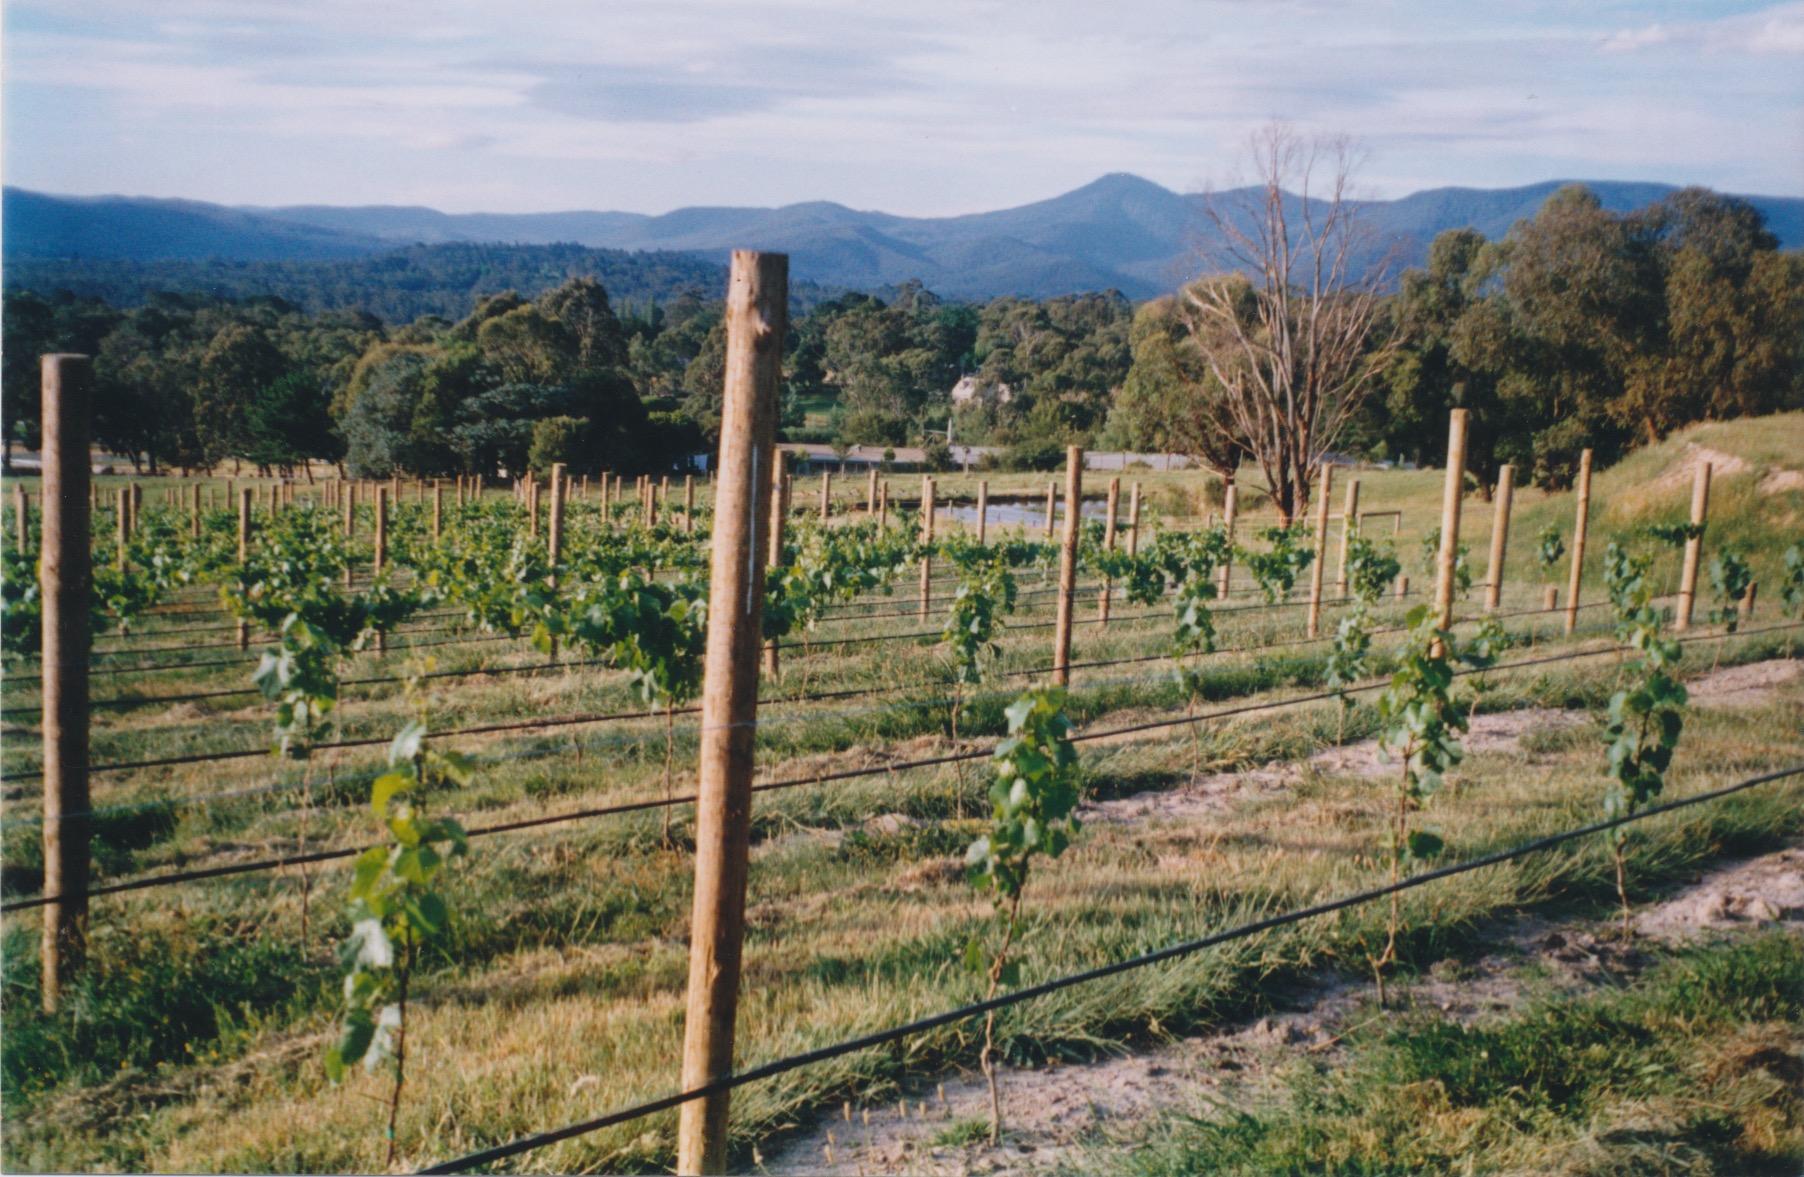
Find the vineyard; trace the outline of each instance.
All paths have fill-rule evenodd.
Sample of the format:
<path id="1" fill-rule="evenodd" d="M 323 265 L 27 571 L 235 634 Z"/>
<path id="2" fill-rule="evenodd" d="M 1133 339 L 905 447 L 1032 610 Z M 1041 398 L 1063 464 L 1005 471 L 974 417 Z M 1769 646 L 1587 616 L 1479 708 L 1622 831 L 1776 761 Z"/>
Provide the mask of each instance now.
<path id="1" fill-rule="evenodd" d="M 1725 668 L 1790 659 L 1804 623 L 1804 492 L 1767 475 L 1804 450 L 1804 418 L 1695 429 L 1586 480 L 1579 495 L 1493 492 L 1434 471 L 1335 471 L 1307 516 L 1283 524 L 1264 503 L 1212 499 L 1202 474 L 1133 471 L 1101 483 L 1074 464 L 1056 493 L 1031 476 L 797 478 L 776 466 L 763 564 L 749 861 L 727 1155 L 746 1169 L 822 1117 L 891 1116 L 949 1072 L 990 1076 L 993 1116 L 973 1136 L 1006 1132 L 1009 1068 L 1093 1058 L 1262 1013 L 1274 988 L 1324 969 L 1376 984 L 1381 1006 L 1408 1001 L 1413 980 L 1482 939 L 1489 920 L 1524 909 L 1622 915 L 1723 855 L 1771 849 L 1804 830 L 1804 691 L 1795 682 L 1739 707 L 1693 707 L 1686 686 Z M 397 1169 L 660 1170 L 674 1164 L 698 839 L 697 799 L 710 619 L 710 567 L 719 487 L 707 478 L 569 478 L 560 466 L 544 484 L 96 480 L 92 510 L 87 808 L 48 807 L 38 484 L 12 487 L 4 588 L 4 1148 L 9 1168 L 347 1171 Z M 85 943 L 48 981 L 39 925 L 79 895 L 88 906 Z M 81 878 L 52 869 L 46 823 L 86 842 Z M 1485 745 L 1470 729 L 1512 714 L 1533 717 L 1517 741 Z M 1004 525 L 989 497 L 1026 500 Z"/>

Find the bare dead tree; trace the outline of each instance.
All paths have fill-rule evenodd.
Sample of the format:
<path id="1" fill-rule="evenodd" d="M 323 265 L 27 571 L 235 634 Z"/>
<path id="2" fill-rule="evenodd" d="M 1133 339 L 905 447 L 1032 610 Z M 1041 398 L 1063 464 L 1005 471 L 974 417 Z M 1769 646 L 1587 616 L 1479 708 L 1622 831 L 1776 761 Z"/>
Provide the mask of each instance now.
<path id="1" fill-rule="evenodd" d="M 1372 260 L 1348 190 L 1356 161 L 1345 138 L 1305 138 L 1288 124 L 1272 123 L 1256 131 L 1247 142 L 1256 182 L 1225 197 L 1210 196 L 1205 207 L 1215 243 L 1204 250 L 1207 275 L 1181 291 L 1187 324 L 1223 394 L 1207 402 L 1221 429 L 1239 438 L 1260 468 L 1281 518 L 1288 523 L 1306 512 L 1319 458 L 1334 446 L 1401 346 L 1402 337 L 1383 323 L 1379 302 L 1388 271 L 1386 259 Z"/>

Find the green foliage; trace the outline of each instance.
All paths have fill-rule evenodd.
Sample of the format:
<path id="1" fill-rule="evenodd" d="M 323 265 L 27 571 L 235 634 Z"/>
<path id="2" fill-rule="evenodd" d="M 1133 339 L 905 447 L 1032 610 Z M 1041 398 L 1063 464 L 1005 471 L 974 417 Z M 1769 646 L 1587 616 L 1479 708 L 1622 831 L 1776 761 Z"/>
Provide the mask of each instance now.
<path id="1" fill-rule="evenodd" d="M 1745 556 L 1731 549 L 1723 549 L 1711 561 L 1708 567 L 1711 586 L 1718 603 L 1710 616 L 1712 623 L 1722 625 L 1728 633 L 1735 633 L 1738 627 L 1741 603 L 1746 599 L 1752 583 L 1752 573 Z"/>
<path id="2" fill-rule="evenodd" d="M 1549 523 L 1538 534 L 1536 552 L 1538 566 L 1544 581 L 1565 554 L 1566 547 L 1557 524 Z"/>
<path id="3" fill-rule="evenodd" d="M 1267 604 L 1275 605 L 1287 599 L 1297 579 L 1313 563 L 1314 551 L 1303 543 L 1308 537 L 1306 530 L 1300 526 L 1270 527 L 1261 530 L 1257 535 L 1272 546 L 1264 552 L 1240 548 L 1238 553 L 1242 561 L 1252 573 Z"/>
<path id="4" fill-rule="evenodd" d="M 979 683 L 983 675 L 983 660 L 1000 652 L 993 638 L 1001 614 L 1013 612 L 1017 597 L 1017 582 L 1002 559 L 994 558 L 960 563 L 960 582 L 950 606 L 942 637 L 954 657 L 954 680 L 965 685 Z"/>
<path id="5" fill-rule="evenodd" d="M 33 658 L 40 657 L 42 649 L 42 602 L 36 555 L 19 551 L 15 544 L 7 542 L 0 553 L 0 647 L 6 654 Z"/>
<path id="6" fill-rule="evenodd" d="M 1690 540 L 1700 538 L 1704 534 L 1705 524 L 1680 523 L 1655 523 L 1647 526 L 1646 531 L 1650 538 L 1658 542 L 1674 548 L 1681 548 Z"/>
<path id="7" fill-rule="evenodd" d="M 548 477 L 554 464 L 562 463 L 579 472 L 587 467 L 589 422 L 585 419 L 568 416 L 553 416 L 533 423 L 527 460 L 528 468 L 535 477 Z"/>
<path id="8" fill-rule="evenodd" d="M 1424 536 L 1420 544 L 1421 566 L 1424 573 L 1431 583 L 1437 581 L 1438 577 L 1441 530 L 1438 524 Z M 1457 596 L 1463 598 L 1469 595 L 1473 584 L 1473 576 L 1470 558 L 1470 545 L 1462 543 L 1457 546 L 1454 562 L 1454 587 Z"/>
<path id="9" fill-rule="evenodd" d="M 1180 657 L 1210 652 L 1214 647 L 1215 630 L 1208 603 L 1218 597 L 1214 571 L 1231 554 L 1232 545 L 1224 526 L 1196 532 L 1161 532 L 1152 546 L 1151 558 L 1174 583 L 1174 651 Z"/>
<path id="10" fill-rule="evenodd" d="M 541 643 L 551 635 L 565 634 L 626 672 L 647 705 L 668 707 L 688 702 L 700 693 L 706 647 L 708 602 L 705 588 L 688 581 L 662 582 L 651 580 L 635 569 L 585 582 L 574 591 L 564 614 L 551 614 L 541 632 Z"/>
<path id="11" fill-rule="evenodd" d="M 1457 736 L 1467 730 L 1466 713 L 1452 698 L 1454 635 L 1441 628 L 1430 606 L 1417 605 L 1406 616 L 1407 637 L 1395 657 L 1396 669 L 1378 705 L 1381 719 L 1380 748 L 1401 755 L 1401 772 L 1397 785 L 1400 813 L 1407 815 L 1441 787 L 1444 773 L 1462 761 L 1464 753 Z M 1395 852 L 1402 853 L 1404 837 L 1400 829 Z"/>
<path id="12" fill-rule="evenodd" d="M 1614 542 L 1606 549 L 1606 583 L 1616 615 L 1616 632 L 1623 646 L 1638 656 L 1624 667 L 1628 682 L 1610 697 L 1603 725 L 1603 737 L 1608 749 L 1608 782 L 1604 797 L 1605 816 L 1611 818 L 1631 816 L 1663 791 L 1665 775 L 1683 728 L 1682 710 L 1689 700 L 1686 688 L 1670 672 L 1682 659 L 1683 649 L 1678 640 L 1661 635 L 1661 615 L 1652 606 L 1653 590 L 1647 574 L 1652 558 L 1644 554 L 1631 554 Z M 1626 933 L 1630 913 L 1625 880 L 1626 827 L 1618 827 L 1609 832 Z"/>
<path id="13" fill-rule="evenodd" d="M 1355 598 L 1368 605 L 1374 604 L 1387 593 L 1401 573 L 1401 565 L 1389 541 L 1375 542 L 1361 535 L 1353 535 L 1347 545 L 1347 577 L 1349 589 Z"/>
<path id="14" fill-rule="evenodd" d="M 466 855 L 468 840 L 460 824 L 449 818 L 431 819 L 426 814 L 425 795 L 447 784 L 467 785 L 472 777 L 468 759 L 456 753 L 441 753 L 427 746 L 425 723 L 415 720 L 398 733 L 389 752 L 390 771 L 372 782 L 371 810 L 391 841 L 370 848 L 356 858 L 348 908 L 351 930 L 338 952 L 345 972 L 342 1025 L 339 1040 L 327 1050 L 323 1064 L 331 1081 L 342 1082 L 349 1068 L 361 1062 L 370 1073 L 389 1068 L 395 1081 L 389 1103 L 388 1136 L 390 1161 L 395 1151 L 394 1124 L 406 1066 L 406 1023 L 410 984 L 422 950 L 446 934 L 453 916 L 434 884 L 450 859 Z"/>
<path id="15" fill-rule="evenodd" d="M 1781 583 L 1780 594 L 1784 616 L 1793 618 L 1804 616 L 1804 544 L 1793 544 L 1784 551 L 1783 558 L 1784 574 Z"/>
<path id="16" fill-rule="evenodd" d="M 1060 857 L 1080 828 L 1075 812 L 1080 796 L 1077 754 L 1069 739 L 1071 724 L 1064 711 L 1064 690 L 1048 687 L 1027 692 L 1006 709 L 1009 735 L 994 751 L 995 778 L 988 793 L 992 809 L 988 832 L 971 843 L 965 857 L 968 877 L 976 888 L 989 891 L 999 910 L 1007 907 L 1010 932 L 1017 926 L 1014 909 L 1027 883 L 1034 856 Z M 973 940 L 970 960 L 981 961 L 981 945 Z"/>

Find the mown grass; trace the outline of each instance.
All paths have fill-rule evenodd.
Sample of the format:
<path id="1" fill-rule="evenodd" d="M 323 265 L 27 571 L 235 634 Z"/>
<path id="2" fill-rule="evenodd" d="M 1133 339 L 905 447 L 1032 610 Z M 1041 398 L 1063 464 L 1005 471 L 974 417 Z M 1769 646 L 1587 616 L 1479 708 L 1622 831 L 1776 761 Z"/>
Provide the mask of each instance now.
<path id="1" fill-rule="evenodd" d="M 1528 1172 L 1574 1174 L 1792 1174 L 1804 1163 L 1804 962 L 1796 934 L 1774 929 L 1744 942 L 1709 943 L 1673 952 L 1629 986 L 1580 997 L 1545 997 L 1518 1011 L 1466 1026 L 1425 1009 L 1357 1026 L 1344 1040 L 1344 1057 L 1330 1064 L 1302 1060 L 1289 1065 L 1277 1098 L 1266 1096 L 1251 1107 L 1219 1106 L 1164 1120 L 1132 1151 L 1102 1148 L 1086 1158 L 1085 1171 L 1146 1175 L 1312 1173 L 1331 1175 Z"/>
<path id="2" fill-rule="evenodd" d="M 363 1170 L 380 1162 L 373 1080 L 330 1089 L 318 1068 L 336 995 L 332 945 L 342 933 L 343 871 L 234 878 L 96 902 L 96 955 L 69 1014 L 36 1015 L 36 914 L 6 917 L 3 1158 L 9 1167 Z M 676 822 L 677 852 L 664 849 L 659 816 L 644 814 L 486 840 L 450 876 L 460 923 L 424 977 L 402 1133 L 407 1163 L 423 1163 L 670 1090 L 679 1053 L 690 885 L 686 818 Z M 958 960 L 989 914 L 950 864 L 982 803 L 982 766 L 906 772 L 758 796 L 741 1062 L 755 1062 L 951 1006 L 976 992 Z M 1036 883 L 1027 945 L 1032 978 L 1112 960 L 1381 879 L 1385 782 L 1308 776 L 1287 794 L 1225 810 L 1217 821 L 1095 827 Z M 362 779 L 379 752 L 327 754 L 307 769 L 263 760 L 95 777 L 96 804 L 123 808 L 101 819 L 95 854 L 102 877 L 370 840 Z M 1359 971 L 1382 926 L 1377 914 L 1352 913 L 1020 1008 L 1002 1019 L 1003 1050 L 1015 1061 L 1082 1055 L 1255 1011 L 1269 981 L 1325 965 Z M 946 751 L 950 704 L 942 655 L 926 640 L 786 652 L 781 691 L 903 687 L 907 708 L 880 696 L 764 708 L 759 757 L 766 778 Z M 477 785 L 433 800 L 473 824 L 661 794 L 664 726 L 653 718 L 587 730 L 451 740 L 485 760 Z M 1602 746 L 1586 728 L 1531 737 L 1519 753 L 1475 759 L 1425 817 L 1462 857 L 1596 817 Z M 1195 773 L 1303 756 L 1334 741 L 1341 718 L 1330 702 L 1083 749 L 1087 788 L 1097 798 L 1181 786 Z M 1587 844 L 1410 897 L 1406 968 L 1465 950 L 1489 916 L 1522 905 L 1600 908 L 1614 895 L 1603 847 Z M 971 1027 L 954 1027 L 891 1051 L 837 1061 L 736 1095 L 735 1140 L 741 1158 L 824 1103 L 887 1096 L 913 1077 L 974 1059 Z M 1635 841 L 1635 896 L 1724 853 L 1757 850 L 1799 830 L 1800 787 L 1792 783 L 1652 823 Z M 1797 687 L 1747 713 L 1698 713 L 1681 749 L 1674 789 L 1697 789 L 1804 757 Z M 436 726 L 626 708 L 628 692 L 617 674 L 571 669 L 544 677 L 441 682 L 429 690 Z M 1220 614 L 1223 646 L 1279 641 L 1272 650 L 1210 658 L 1207 701 L 1290 698 L 1319 680 L 1322 646 L 1299 645 L 1300 610 Z M 268 709 L 242 700 L 96 716 L 97 749 L 124 758 L 255 744 L 267 738 Z M 1182 713 L 1168 662 L 1077 671 L 1072 713 L 1085 725 Z M 1613 658 L 1493 675 L 1478 705 L 1596 708 L 1615 685 Z M 529 1170 L 655 1169 L 669 1159 L 673 1114 L 522 1157 Z M 959 734 L 981 740 L 1001 730 L 1001 703 L 1047 662 L 1048 630 L 1012 632 L 990 683 L 960 708 Z M 1077 629 L 1078 662 L 1164 650 L 1168 621 L 1119 621 Z M 0 844 L 9 872 L 38 864 L 34 787 L 10 786 Z M 345 735 L 390 733 L 414 706 L 395 686 L 350 697 L 340 713 Z M 1438 473 L 1402 471 L 1367 480 L 1366 504 L 1438 511 Z M 1771 551 L 1799 516 L 1782 495 L 1739 504 Z M 432 649 L 441 669 L 521 663 L 496 645 Z M 1570 513 L 1570 496 L 1525 496 L 1512 561 L 1529 558 L 1535 510 Z M 676 791 L 692 787 L 693 719 L 678 722 Z M 1778 654 L 1782 636 L 1728 641 L 1729 664 Z M 906 617 L 838 622 L 842 634 L 927 628 Z M 243 669 L 167 675 L 192 686 L 242 685 Z M 1368 701 L 1344 716 L 1347 740 L 1369 736 L 1376 722 Z M 386 659 L 358 660 L 356 675 L 398 670 L 414 657 L 402 646 Z M 876 813 L 900 813 L 925 824 L 884 833 L 863 823 Z M 1539 599 L 1526 570 L 1508 604 Z M 1489 514 L 1471 505 L 1479 562 Z M 10 740 L 7 765 L 31 764 L 30 749 Z M 194 803 L 183 798 L 255 788 L 267 791 Z"/>
<path id="3" fill-rule="evenodd" d="M 180 902 L 140 895 L 100 910 L 101 940 L 90 1001 L 119 1024 L 169 984 L 194 994 L 176 1033 L 127 1040 L 35 1015 L 35 969 L 28 935 L 7 945 L 8 1041 L 35 1042 L 30 1083 L 7 1076 L 6 1158 L 15 1167 L 116 1165 L 224 1170 L 372 1168 L 379 1159 L 371 1080 L 332 1090 L 316 1068 L 330 1019 L 331 958 L 343 880 L 327 873 L 314 883 L 310 942 L 301 947 L 295 879 L 245 879 L 180 889 Z M 451 876 L 460 929 L 424 980 L 402 1134 L 412 1164 L 571 1120 L 669 1089 L 680 1039 L 689 871 L 684 855 L 661 850 L 654 816 L 494 840 Z M 947 864 L 974 827 L 955 812 L 982 786 L 944 769 L 762 798 L 741 1028 L 747 1064 L 968 1001 L 977 987 L 960 962 L 966 939 L 988 926 L 987 908 Z M 1035 884 L 1026 943 L 1031 979 L 1120 958 L 1381 879 L 1385 782 L 1311 777 L 1289 794 L 1224 811 L 1218 822 L 1096 826 Z M 1022 1007 L 1002 1019 L 1003 1051 L 1014 1062 L 1080 1056 L 1257 1011 L 1269 982 L 1324 965 L 1358 971 L 1381 940 L 1382 913 L 1354 912 Z M 1508 755 L 1475 758 L 1426 816 L 1462 858 L 1594 817 L 1601 784 L 1600 745 L 1576 736 Z M 1606 908 L 1613 892 L 1604 846 L 1586 844 L 1411 896 L 1406 960 L 1412 969 L 1471 946 L 1487 917 L 1522 904 Z M 930 1034 L 900 1050 L 846 1058 L 745 1091 L 734 1102 L 738 1147 L 777 1136 L 810 1107 L 891 1096 L 900 1082 L 974 1058 L 971 1026 Z M 1633 886 L 1638 897 L 1721 853 L 1759 849 L 1800 828 L 1801 787 L 1786 785 L 1655 822 L 1635 840 Z M 1752 712 L 1700 711 L 1687 734 L 1674 784 L 1680 792 L 1804 755 L 1798 688 Z M 1332 736 L 1331 704 L 1211 728 L 1203 761 L 1250 763 L 1318 748 Z M 532 1170 L 645 1169 L 668 1163 L 673 1115 L 533 1153 L 521 1166 Z M 1085 749 L 1086 777 L 1097 794 L 1183 783 L 1194 767 L 1191 740 L 1177 737 Z M 1498 680 L 1486 705 L 1597 698 L 1613 681 L 1604 659 Z M 858 823 L 879 811 L 912 813 L 933 824 L 881 834 Z M 223 958 L 202 968 L 167 946 L 190 934 Z M 233 1085 L 207 1081 L 244 1057 L 270 1060 Z M 102 962 L 170 960 L 156 977 Z M 262 987 L 241 988 L 247 959 Z M 209 1062 L 188 1063 L 184 1035 Z"/>

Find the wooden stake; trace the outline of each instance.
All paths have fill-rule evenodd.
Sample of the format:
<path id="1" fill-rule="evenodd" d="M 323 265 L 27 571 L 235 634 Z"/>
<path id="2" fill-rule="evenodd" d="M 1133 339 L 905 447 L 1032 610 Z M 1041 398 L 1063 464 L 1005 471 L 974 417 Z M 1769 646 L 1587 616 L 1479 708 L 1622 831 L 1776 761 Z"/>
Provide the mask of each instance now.
<path id="1" fill-rule="evenodd" d="M 238 506 L 238 561 L 242 567 L 247 561 L 253 522 L 254 504 L 254 490 L 247 487 L 239 491 Z M 237 649 L 244 650 L 248 648 L 250 631 L 248 620 L 240 618 L 236 626 Z"/>
<path id="2" fill-rule="evenodd" d="M 741 251 L 734 254 L 727 309 L 728 343 L 721 444 L 712 543 L 712 573 L 698 769 L 696 849 L 682 1087 L 690 1090 L 731 1074 L 743 940 L 758 681 L 757 657 L 764 590 L 759 525 L 767 516 L 770 484 L 760 468 L 774 449 L 777 398 L 787 302 L 787 257 Z M 722 1093 L 681 1105 L 676 1169 L 679 1174 L 717 1174 L 727 1168 L 729 1094 Z"/>
<path id="3" fill-rule="evenodd" d="M 787 451 L 777 449 L 771 455 L 771 488 L 767 497 L 770 518 L 766 531 L 768 538 L 768 549 L 765 562 L 766 568 L 775 568 L 781 564 L 787 513 L 787 494 L 788 480 L 786 475 Z M 772 639 L 764 646 L 764 672 L 774 678 L 780 673 L 780 659 L 777 639 Z M 717 492 L 717 518 L 719 509 Z"/>
<path id="4" fill-rule="evenodd" d="M 880 529 L 887 530 L 888 512 L 889 484 L 885 479 L 881 485 L 879 495 L 879 521 Z"/>
<path id="5" fill-rule="evenodd" d="M 121 486 L 117 492 L 116 519 L 116 569 L 123 573 L 127 568 L 131 512 L 129 488 Z"/>
<path id="6" fill-rule="evenodd" d="M 920 537 L 922 544 L 931 546 L 934 536 L 935 508 L 935 485 L 933 477 L 925 476 L 922 483 L 922 513 Z M 930 551 L 922 557 L 920 570 L 919 616 L 924 619 L 929 616 L 930 604 L 932 559 Z"/>
<path id="7" fill-rule="evenodd" d="M 1070 649 L 1074 614 L 1078 545 L 1081 517 L 1082 470 L 1084 457 L 1083 447 L 1069 446 L 1067 452 L 1066 493 L 1065 497 L 1066 517 L 1061 546 L 1060 578 L 1055 623 L 1053 670 L 1053 684 L 1063 687 L 1069 685 Z"/>
<path id="8" fill-rule="evenodd" d="M 684 534 L 693 534 L 694 528 L 695 500 L 695 483 L 693 475 L 685 475 L 684 498 Z"/>
<path id="9" fill-rule="evenodd" d="M 1110 478 L 1108 488 L 1104 543 L 1105 550 L 1113 552 L 1116 546 L 1117 518 L 1119 505 L 1120 477 Z M 1106 626 L 1110 618 L 1112 595 L 1112 578 L 1105 574 L 1099 596 L 1098 609 L 1099 622 Z"/>
<path id="10" fill-rule="evenodd" d="M 549 510 L 547 524 L 547 552 L 550 569 L 549 584 L 555 593 L 558 583 L 557 568 L 561 559 L 567 484 L 565 463 L 554 463 L 551 470 Z M 549 659 L 555 661 L 558 655 L 558 638 L 554 633 L 549 640 Z"/>
<path id="11" fill-rule="evenodd" d="M 1141 507 L 1141 484 L 1137 481 L 1131 485 L 1128 531 L 1128 552 L 1130 556 L 1137 556 L 1140 529 Z"/>
<path id="12" fill-rule="evenodd" d="M 56 1013 L 64 987 L 84 962 L 87 944 L 90 848 L 88 663 L 91 645 L 89 612 L 91 580 L 88 498 L 90 475 L 91 364 L 87 356 L 54 353 L 41 359 L 42 454 L 40 573 L 42 641 L 41 655 L 44 896 L 61 897 L 44 907 L 41 958 L 41 993 L 44 1012 Z"/>
<path id="13" fill-rule="evenodd" d="M 1225 487 L 1224 516 L 1224 528 L 1229 542 L 1218 577 L 1218 597 L 1225 601 L 1228 597 L 1230 591 L 1233 544 L 1236 532 L 1237 518 L 1237 485 L 1231 482 Z"/>
<path id="14" fill-rule="evenodd" d="M 1544 609 L 1548 612 L 1557 611 L 1559 588 L 1553 585 L 1547 585 L 1544 591 Z"/>
<path id="15" fill-rule="evenodd" d="M 1317 491 L 1317 512 L 1314 554 L 1311 567 L 1310 594 L 1307 612 L 1306 637 L 1316 638 L 1320 630 L 1320 619 L 1327 547 L 1327 538 L 1333 467 L 1325 462 L 1320 467 L 1319 484 Z"/>
<path id="16" fill-rule="evenodd" d="M 1701 561 L 1702 529 L 1706 521 L 1712 468 L 1710 462 L 1698 462 L 1695 472 L 1691 504 L 1690 521 L 1694 534 L 1687 538 L 1684 549 L 1682 568 L 1674 630 L 1683 633 L 1690 629 L 1695 604 L 1697 580 Z"/>
<path id="17" fill-rule="evenodd" d="M 987 480 L 980 480 L 977 501 L 976 540 L 979 545 L 984 545 L 986 541 L 987 529 L 988 487 Z"/>
<path id="18" fill-rule="evenodd" d="M 1500 607 L 1507 549 L 1507 543 L 1513 495 L 1513 467 L 1507 464 L 1500 466 L 1494 502 L 1494 515 L 1488 564 L 1485 607 L 1488 612 L 1496 612 Z"/>
<path id="19" fill-rule="evenodd" d="M 29 495 L 22 483 L 14 483 L 14 507 L 17 550 L 22 554 L 28 553 L 30 545 Z M 40 446 L 40 458 L 43 450 Z"/>
<path id="20" fill-rule="evenodd" d="M 192 486 L 191 503 L 191 534 L 193 538 L 200 538 L 202 531 L 202 486 L 197 483 Z"/>
<path id="21" fill-rule="evenodd" d="M 349 550 L 349 543 L 355 538 L 356 526 L 355 510 L 357 497 L 357 481 L 349 481 L 345 487 L 344 510 L 344 532 L 347 543 L 346 564 L 344 572 L 344 584 L 348 587 L 353 583 L 354 554 Z M 273 518 L 273 500 L 270 512 Z"/>
<path id="22" fill-rule="evenodd" d="M 877 468 L 874 464 L 869 468 L 868 475 L 867 502 L 867 513 L 875 517 L 877 507 L 878 481 Z"/>
<path id="23" fill-rule="evenodd" d="M 1051 540 L 1054 535 L 1054 525 L 1057 481 L 1048 481 L 1046 504 L 1046 515 L 1044 525 L 1044 532 L 1046 540 Z"/>
<path id="24" fill-rule="evenodd" d="M 1336 583 L 1336 596 L 1345 600 L 1349 595 L 1348 561 L 1350 538 L 1359 531 L 1359 479 L 1349 479 L 1343 506 Z"/>
<path id="25" fill-rule="evenodd" d="M 387 558 L 388 511 L 392 486 L 378 483 L 375 489 L 374 512 L 374 537 L 373 576 L 378 577 L 384 572 Z M 386 653 L 386 633 L 379 630 L 375 633 L 377 654 Z"/>
<path id="26" fill-rule="evenodd" d="M 435 478 L 433 486 L 432 539 L 435 545 L 440 542 L 442 535 L 442 524 L 444 504 L 444 488 L 441 480 Z"/>
<path id="27" fill-rule="evenodd" d="M 830 517 L 831 485 L 832 474 L 831 470 L 823 469 L 821 479 L 820 501 L 819 512 L 820 521 L 824 524 L 828 522 Z"/>
<path id="28" fill-rule="evenodd" d="M 1456 408 L 1450 411 L 1448 450 L 1445 470 L 1440 542 L 1437 564 L 1435 605 L 1438 627 L 1444 630 L 1451 628 L 1455 593 L 1455 572 L 1459 542 L 1459 530 L 1464 489 L 1465 457 L 1469 410 Z"/>
<path id="29" fill-rule="evenodd" d="M 1577 479 L 1577 490 L 1575 528 L 1572 547 L 1564 632 L 1571 635 L 1577 626 L 1581 581 L 1586 541 L 1593 451 L 1585 448 L 1582 452 Z"/>

